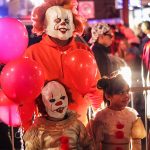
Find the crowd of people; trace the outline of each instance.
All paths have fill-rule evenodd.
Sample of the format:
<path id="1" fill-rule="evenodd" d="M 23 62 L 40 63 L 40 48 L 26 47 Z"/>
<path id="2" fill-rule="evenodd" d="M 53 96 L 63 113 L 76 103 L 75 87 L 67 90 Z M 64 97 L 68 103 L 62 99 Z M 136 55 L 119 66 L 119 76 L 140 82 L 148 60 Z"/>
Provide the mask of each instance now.
<path id="1" fill-rule="evenodd" d="M 143 123 L 145 114 L 143 91 L 133 93 L 133 98 L 134 108 L 131 108 L 130 99 L 131 99 L 130 86 L 143 87 L 143 78 L 145 82 L 150 76 L 150 21 L 144 21 L 138 26 L 141 32 L 137 35 L 128 27 L 122 24 L 114 25 L 110 25 L 105 23 L 99 22 L 91 26 L 84 27 L 86 20 L 79 15 L 76 8 L 77 2 L 70 0 L 46 0 L 43 4 L 34 8 L 31 17 L 33 25 L 32 31 L 29 35 L 29 46 L 23 56 L 36 61 L 43 69 L 45 80 L 45 84 L 39 96 L 35 101 L 38 115 L 27 119 L 31 120 L 31 124 L 24 131 L 23 136 L 18 131 L 19 127 L 14 132 L 19 134 L 19 138 L 15 139 L 15 147 L 17 150 L 21 149 L 30 150 L 44 150 L 48 149 L 59 150 L 125 150 L 145 150 L 145 143 L 140 144 L 147 134 Z M 93 84 L 89 88 L 83 96 L 69 80 L 63 65 L 63 58 L 66 54 L 77 50 L 84 50 L 92 55 L 96 63 L 97 74 L 93 80 Z M 0 149 L 5 150 L 12 150 L 11 132 L 10 128 L 1 121 L 0 124 Z M 130 67 L 132 74 L 131 79 L 133 84 L 129 85 L 119 71 L 124 66 Z M 150 84 L 146 82 L 145 87 Z M 28 28 L 29 33 L 32 28 Z M 21 142 L 23 137 L 24 143 Z"/>

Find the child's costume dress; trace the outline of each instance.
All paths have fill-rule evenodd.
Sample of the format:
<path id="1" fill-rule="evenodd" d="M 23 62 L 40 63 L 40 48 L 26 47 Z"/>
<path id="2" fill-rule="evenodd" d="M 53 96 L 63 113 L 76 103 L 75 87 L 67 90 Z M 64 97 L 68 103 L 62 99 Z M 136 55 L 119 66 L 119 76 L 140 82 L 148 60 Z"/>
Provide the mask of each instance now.
<path id="1" fill-rule="evenodd" d="M 112 109 L 106 108 L 104 109 L 99 111 L 96 115 L 95 119 L 90 123 L 89 123 L 87 127 L 91 136 L 93 136 L 95 143 L 96 150 L 100 150 L 100 142 L 102 145 L 102 150 L 140 150 L 140 139 L 144 138 L 146 135 L 146 133 L 144 127 L 140 118 L 138 118 L 136 110 L 132 108 L 126 107 L 126 108 L 120 111 L 110 110 Z M 132 145 L 132 149 L 131 146 L 131 139 L 133 140 Z"/>
<path id="2" fill-rule="evenodd" d="M 69 111 L 68 110 L 66 119 L 65 119 L 61 121 L 52 121 L 48 120 L 44 117 L 40 117 L 36 119 L 34 123 L 26 132 L 24 136 L 24 138 L 26 150 L 88 150 L 92 148 L 91 140 L 89 138 L 87 134 L 85 126 L 77 119 L 77 114 L 71 111 Z"/>

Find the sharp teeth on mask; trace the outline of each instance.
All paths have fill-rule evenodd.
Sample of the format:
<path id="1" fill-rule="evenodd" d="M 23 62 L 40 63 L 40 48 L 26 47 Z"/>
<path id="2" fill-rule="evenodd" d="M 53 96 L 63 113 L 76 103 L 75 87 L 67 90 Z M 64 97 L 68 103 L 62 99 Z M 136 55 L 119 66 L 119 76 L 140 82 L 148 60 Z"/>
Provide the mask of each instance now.
<path id="1" fill-rule="evenodd" d="M 55 110 L 59 112 L 63 111 L 64 107 L 61 107 L 57 109 Z"/>

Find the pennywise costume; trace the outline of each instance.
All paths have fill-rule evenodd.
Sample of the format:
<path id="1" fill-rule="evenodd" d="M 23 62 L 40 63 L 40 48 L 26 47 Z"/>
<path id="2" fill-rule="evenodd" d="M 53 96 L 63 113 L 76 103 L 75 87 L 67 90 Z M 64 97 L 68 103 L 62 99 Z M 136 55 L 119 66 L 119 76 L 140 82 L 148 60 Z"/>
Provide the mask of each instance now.
<path id="1" fill-rule="evenodd" d="M 66 93 L 65 88 L 59 83 L 55 81 L 51 81 L 46 84 L 46 86 L 42 89 L 41 96 L 41 100 L 43 103 L 44 108 L 45 106 L 45 113 L 43 110 L 42 115 L 42 116 L 37 118 L 34 122 L 34 123 L 25 133 L 24 137 L 25 145 L 25 149 L 28 150 L 85 150 L 92 149 L 92 143 L 86 131 L 86 129 L 82 122 L 77 119 L 78 117 L 77 113 L 67 110 L 68 106 L 68 97 Z M 42 108 L 42 105 L 38 106 Z"/>
<path id="2" fill-rule="evenodd" d="M 86 150 L 90 149 L 90 142 L 85 128 L 81 122 L 77 120 L 77 114 L 73 112 L 69 111 L 68 113 L 67 111 L 66 119 L 63 120 L 58 122 L 53 121 L 49 121 L 48 119 L 42 117 L 37 119 L 33 125 L 27 131 L 24 137 L 26 150 L 79 150 L 81 149 Z"/>
<path id="3" fill-rule="evenodd" d="M 116 111 L 109 108 L 104 108 L 106 109 L 101 110 L 97 113 L 95 118 L 92 122 L 88 124 L 87 129 L 88 127 L 89 132 L 94 139 L 96 150 L 100 150 L 100 142 L 102 146 L 102 150 L 141 150 L 141 139 L 145 137 L 146 136 L 146 132 L 143 125 L 142 121 L 138 118 L 136 110 L 132 108 L 126 107 L 126 108 L 120 111 Z M 132 140 L 132 145 L 131 143 Z"/>
<path id="4" fill-rule="evenodd" d="M 33 32 L 39 35 L 43 34 L 41 42 L 35 44 L 31 46 L 27 49 L 25 53 L 25 57 L 28 57 L 36 61 L 40 64 L 43 69 L 45 77 L 45 80 L 57 80 L 66 85 L 69 89 L 75 102 L 70 105 L 69 103 L 69 109 L 77 111 L 80 115 L 80 120 L 86 124 L 86 117 L 87 109 L 91 104 L 95 109 L 99 107 L 102 101 L 103 93 L 102 91 L 98 91 L 96 88 L 97 79 L 101 78 L 99 73 L 98 73 L 94 83 L 89 90 L 85 95 L 88 100 L 84 99 L 80 92 L 76 90 L 72 84 L 68 84 L 67 81 L 69 79 L 65 79 L 65 70 L 63 67 L 63 58 L 65 54 L 78 49 L 83 49 L 89 51 L 91 51 L 87 45 L 80 42 L 75 41 L 74 35 L 77 34 L 81 35 L 83 32 L 83 26 L 82 22 L 83 18 L 77 14 L 75 0 L 44 0 L 45 2 L 41 5 L 37 7 L 33 10 L 32 16 L 33 26 Z"/>

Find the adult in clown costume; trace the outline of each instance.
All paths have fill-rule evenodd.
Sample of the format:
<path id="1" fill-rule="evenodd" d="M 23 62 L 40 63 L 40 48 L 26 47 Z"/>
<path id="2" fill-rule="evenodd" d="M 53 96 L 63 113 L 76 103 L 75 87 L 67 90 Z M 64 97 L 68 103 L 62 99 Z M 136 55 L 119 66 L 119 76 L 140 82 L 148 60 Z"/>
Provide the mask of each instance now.
<path id="1" fill-rule="evenodd" d="M 25 53 L 25 57 L 28 57 L 38 62 L 42 66 L 45 76 L 45 80 L 57 80 L 66 85 L 69 90 L 72 94 L 74 102 L 69 104 L 69 108 L 76 111 L 81 115 L 80 120 L 85 124 L 88 122 L 86 117 L 87 113 L 87 109 L 91 104 L 95 110 L 100 106 L 102 101 L 103 95 L 102 91 L 98 91 L 96 87 L 96 83 L 100 76 L 99 71 L 96 77 L 93 77 L 93 82 L 91 86 L 87 92 L 83 95 L 75 88 L 73 84 L 69 83 L 65 77 L 66 70 L 63 67 L 63 56 L 67 53 L 77 50 L 81 49 L 85 50 L 89 52 L 93 55 L 91 51 L 88 46 L 82 43 L 75 41 L 75 35 L 82 35 L 84 28 L 83 23 L 84 19 L 78 15 L 76 8 L 78 3 L 74 0 L 45 0 L 43 4 L 34 8 L 31 16 L 33 24 L 33 32 L 38 35 L 42 35 L 42 39 L 40 42 L 33 45 L 28 48 Z M 87 78 L 88 80 L 88 75 Z"/>
<path id="2" fill-rule="evenodd" d="M 49 81 L 43 88 L 40 96 L 37 98 L 36 103 L 38 107 L 41 114 L 41 116 L 37 117 L 34 122 L 25 133 L 24 135 L 25 147 L 26 150 L 44 150 L 48 149 L 63 150 L 83 150 L 92 150 L 93 148 L 92 139 L 91 141 L 86 131 L 86 129 L 82 122 L 77 119 L 78 118 L 78 114 L 74 111 L 68 110 L 68 103 L 71 99 L 71 95 L 63 85 L 56 81 Z"/>

